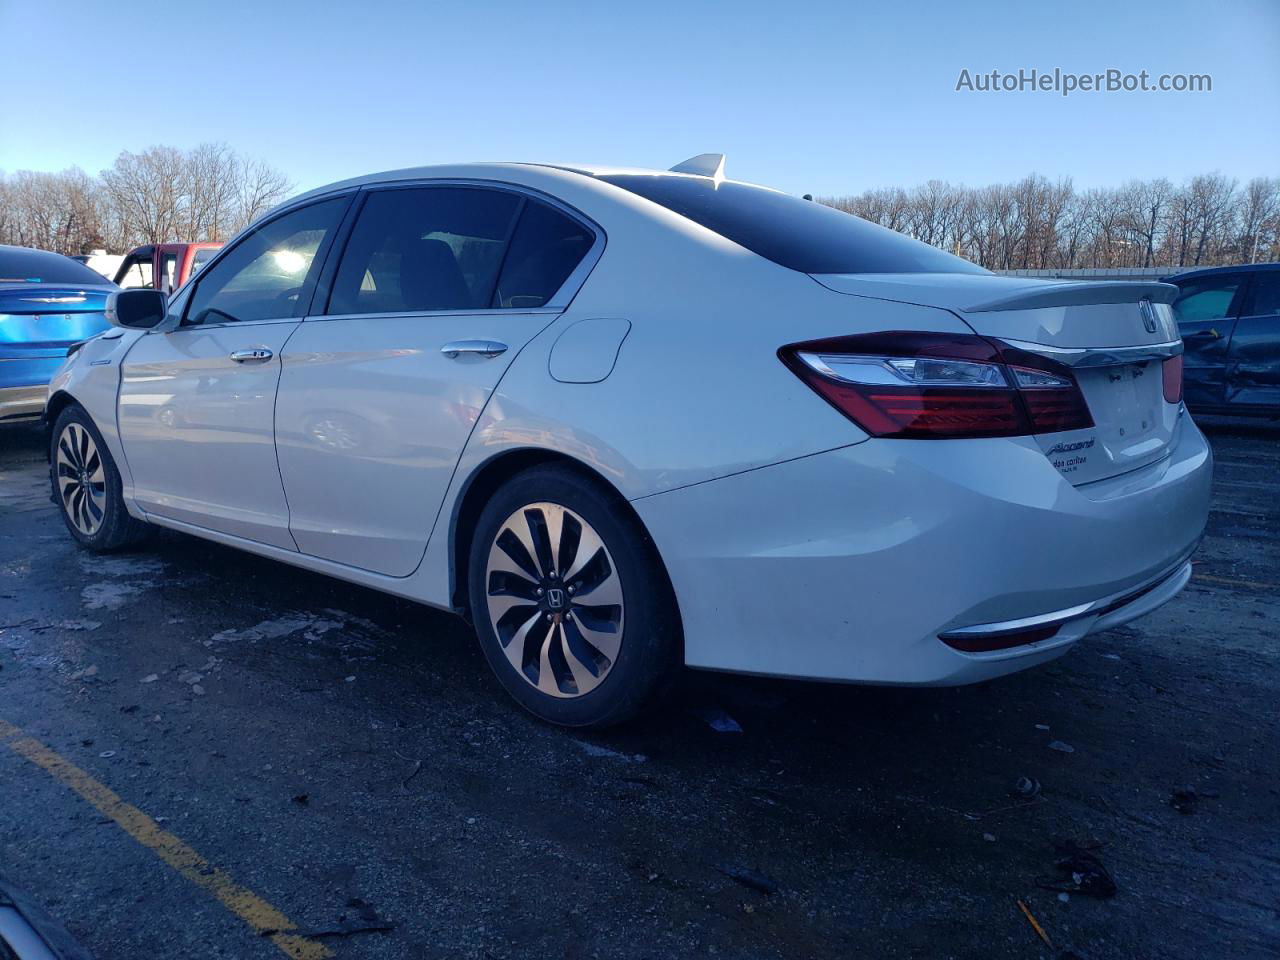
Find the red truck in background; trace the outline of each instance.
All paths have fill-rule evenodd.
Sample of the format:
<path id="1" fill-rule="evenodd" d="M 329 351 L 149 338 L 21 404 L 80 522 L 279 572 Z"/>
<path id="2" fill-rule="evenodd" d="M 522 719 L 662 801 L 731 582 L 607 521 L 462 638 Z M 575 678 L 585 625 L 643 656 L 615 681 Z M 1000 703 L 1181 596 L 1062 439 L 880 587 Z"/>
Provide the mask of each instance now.
<path id="1" fill-rule="evenodd" d="M 139 246 L 128 253 L 116 272 L 112 282 L 123 288 L 151 287 L 169 293 L 179 288 L 206 263 L 223 244 L 219 242 L 200 242 L 196 243 L 165 243 Z"/>

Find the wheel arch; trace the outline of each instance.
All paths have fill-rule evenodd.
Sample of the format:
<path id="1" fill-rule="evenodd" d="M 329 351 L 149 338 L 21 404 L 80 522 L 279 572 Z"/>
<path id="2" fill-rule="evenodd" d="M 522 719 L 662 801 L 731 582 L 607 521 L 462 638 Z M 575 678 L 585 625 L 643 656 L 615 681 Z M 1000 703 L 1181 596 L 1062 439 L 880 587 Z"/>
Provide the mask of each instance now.
<path id="1" fill-rule="evenodd" d="M 597 470 L 571 456 L 543 448 L 521 448 L 500 453 L 481 464 L 474 470 L 456 501 L 450 529 L 450 599 L 453 606 L 469 619 L 470 615 L 468 576 L 471 546 L 479 516 L 490 497 L 504 484 L 521 471 L 541 465 L 562 465 L 599 485 L 614 499 L 619 509 L 625 512 L 643 533 L 646 545 L 679 609 L 678 598 L 665 563 L 652 536 L 638 514 L 613 483 Z"/>
<path id="2" fill-rule="evenodd" d="M 52 432 L 59 416 L 69 406 L 78 402 L 72 394 L 65 390 L 57 390 L 49 399 L 45 407 L 43 424 L 46 437 L 46 457 L 50 455 Z"/>

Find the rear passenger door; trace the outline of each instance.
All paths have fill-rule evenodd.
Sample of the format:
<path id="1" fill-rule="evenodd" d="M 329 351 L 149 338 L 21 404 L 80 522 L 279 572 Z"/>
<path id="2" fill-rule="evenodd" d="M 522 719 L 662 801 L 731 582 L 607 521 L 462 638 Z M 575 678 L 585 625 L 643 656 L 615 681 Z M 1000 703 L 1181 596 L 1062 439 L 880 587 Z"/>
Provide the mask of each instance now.
<path id="1" fill-rule="evenodd" d="M 1247 286 L 1247 274 L 1216 274 L 1187 280 L 1179 284 L 1179 294 L 1172 307 L 1184 345 L 1184 397 L 1191 410 L 1221 407 L 1225 402 L 1225 388 L 1228 348 Z"/>
<path id="2" fill-rule="evenodd" d="M 560 314 L 594 262 L 603 241 L 597 229 L 566 209 L 511 189 L 465 184 L 429 184 L 369 190 L 364 196 L 339 258 L 327 265 L 311 311 L 287 345 L 276 407 L 277 452 L 290 512 L 290 531 L 302 553 L 386 575 L 407 577 L 418 565 L 460 454 L 488 398 L 520 349 Z"/>
<path id="3" fill-rule="evenodd" d="M 1280 270 L 1253 272 L 1250 287 L 1236 324 L 1229 349 L 1226 394 L 1227 403 L 1232 406 L 1280 409 Z"/>

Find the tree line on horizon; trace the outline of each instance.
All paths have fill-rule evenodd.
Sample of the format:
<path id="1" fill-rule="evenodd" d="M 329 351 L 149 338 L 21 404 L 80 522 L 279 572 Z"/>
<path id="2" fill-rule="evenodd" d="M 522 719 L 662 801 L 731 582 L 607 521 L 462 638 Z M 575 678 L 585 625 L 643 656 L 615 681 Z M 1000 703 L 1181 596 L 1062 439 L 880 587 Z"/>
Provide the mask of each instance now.
<path id="1" fill-rule="evenodd" d="M 294 188 L 288 177 L 265 162 L 240 155 L 225 144 L 209 142 L 188 150 L 156 145 L 139 153 L 121 152 L 111 167 L 93 177 L 78 167 L 55 173 L 24 170 L 0 175 L 0 244 L 39 248 L 69 255 L 84 254 L 99 249 L 121 254 L 140 244 L 174 241 L 225 241 L 291 193 Z"/>
<path id="2" fill-rule="evenodd" d="M 1070 179 L 1053 181 L 1034 173 L 1016 182 L 974 188 L 936 179 L 912 188 L 880 188 L 853 195 L 819 197 L 819 201 L 945 249 L 993 270 L 1134 267 L 1185 267 L 1280 260 L 1280 177 L 1256 177 L 1244 183 L 1213 172 L 1193 177 L 1178 185 L 1165 178 L 1131 181 L 1118 187 L 1077 190 Z M 286 175 L 262 161 L 243 156 L 222 143 L 207 143 L 188 150 L 156 145 L 139 153 L 121 152 L 111 167 L 93 177 L 77 167 L 57 173 L 24 170 L 0 176 L 0 243 L 80 255 L 99 248 L 118 254 L 145 242 L 226 240 L 290 194 L 294 187 Z"/>
<path id="3" fill-rule="evenodd" d="M 1164 178 L 1131 181 L 1119 187 L 1076 190 L 1069 178 L 1054 182 L 1034 173 L 1017 182 L 975 188 L 934 180 L 910 189 L 882 188 L 855 195 L 818 198 L 820 202 L 917 238 L 994 270 L 1144 267 L 1191 267 L 1280 260 L 1280 177 L 1258 177 L 1243 183 L 1218 173 L 1193 176 L 1179 186 Z"/>

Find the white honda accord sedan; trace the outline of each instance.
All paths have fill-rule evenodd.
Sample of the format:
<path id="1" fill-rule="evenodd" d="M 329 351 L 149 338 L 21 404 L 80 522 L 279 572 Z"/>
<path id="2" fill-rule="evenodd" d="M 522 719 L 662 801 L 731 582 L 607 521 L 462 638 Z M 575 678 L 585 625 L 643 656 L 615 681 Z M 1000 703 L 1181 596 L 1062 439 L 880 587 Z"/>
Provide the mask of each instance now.
<path id="1" fill-rule="evenodd" d="M 93 551 L 129 545 L 150 525 L 169 527 L 468 616 L 501 683 L 526 708 L 549 721 L 578 726 L 617 723 L 651 700 L 680 666 L 878 684 L 949 685 L 983 680 L 1052 660 L 1083 638 L 1154 610 L 1185 586 L 1207 515 L 1212 455 L 1181 401 L 1181 345 L 1168 307 L 1176 288 L 1158 283 L 1066 283 L 1000 277 L 922 243 L 819 204 L 724 177 L 720 155 L 701 155 L 668 171 L 485 163 L 400 170 L 333 184 L 286 203 L 244 231 L 171 298 L 150 289 L 116 293 L 107 313 L 116 327 L 82 345 L 52 382 L 47 406 L 53 491 L 72 537 Z"/>

